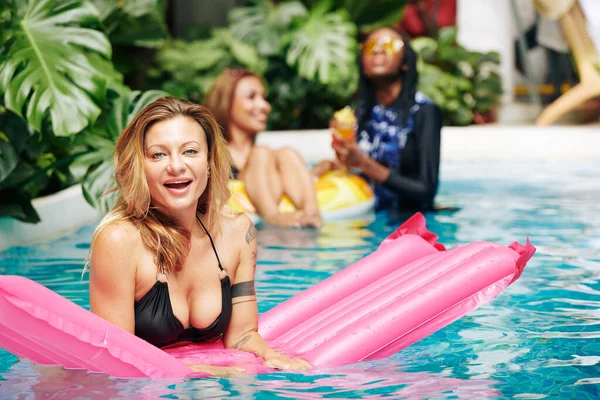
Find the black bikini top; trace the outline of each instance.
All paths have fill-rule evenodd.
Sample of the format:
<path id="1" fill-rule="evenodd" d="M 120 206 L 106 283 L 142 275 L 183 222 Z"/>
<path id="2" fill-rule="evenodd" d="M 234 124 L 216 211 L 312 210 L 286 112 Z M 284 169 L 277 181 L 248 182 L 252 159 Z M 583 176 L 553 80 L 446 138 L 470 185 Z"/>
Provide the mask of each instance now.
<path id="1" fill-rule="evenodd" d="M 158 347 L 162 347 L 177 342 L 186 341 L 199 342 L 216 341 L 222 337 L 229 325 L 232 312 L 232 301 L 230 278 L 226 275 L 221 281 L 222 303 L 222 312 L 211 325 L 203 329 L 199 329 L 192 326 L 186 329 L 173 313 L 168 288 L 168 283 L 157 280 L 154 286 L 134 305 L 135 321 L 135 335 Z M 221 274 L 224 273 L 212 238 L 208 231 L 199 219 L 198 220 L 209 238 L 216 257 Z"/>

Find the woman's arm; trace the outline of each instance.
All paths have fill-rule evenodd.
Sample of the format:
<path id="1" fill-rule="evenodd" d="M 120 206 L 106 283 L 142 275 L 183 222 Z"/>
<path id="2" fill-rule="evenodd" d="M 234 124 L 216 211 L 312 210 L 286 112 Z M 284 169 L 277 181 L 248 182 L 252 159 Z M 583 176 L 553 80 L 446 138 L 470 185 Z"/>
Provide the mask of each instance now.
<path id="1" fill-rule="evenodd" d="M 98 234 L 91 252 L 89 290 L 91 311 L 95 314 L 124 329 L 133 334 L 135 326 L 134 314 L 136 265 L 135 254 L 136 243 L 139 238 L 134 227 L 121 223 L 108 225 Z"/>
<path id="2" fill-rule="evenodd" d="M 419 166 L 419 174 L 417 178 L 411 178 L 403 176 L 400 172 L 391 169 L 388 177 L 383 183 L 386 187 L 403 196 L 423 202 L 431 202 L 437 190 L 439 170 L 440 158 L 441 130 L 443 121 L 441 111 L 436 105 L 430 104 L 422 107 L 415 117 L 415 129 Z"/>
<path id="3" fill-rule="evenodd" d="M 239 236 L 242 248 L 240 255 L 240 263 L 235 274 L 232 287 L 232 298 L 233 308 L 231 321 L 228 329 L 224 337 L 224 343 L 227 348 L 233 348 L 251 352 L 265 359 L 265 365 L 273 368 L 284 369 L 306 369 L 311 366 L 304 360 L 289 358 L 280 352 L 270 347 L 258 333 L 258 310 L 254 286 L 255 273 L 257 256 L 256 229 L 247 216 L 241 215 L 236 220 L 237 225 L 244 227 Z"/>

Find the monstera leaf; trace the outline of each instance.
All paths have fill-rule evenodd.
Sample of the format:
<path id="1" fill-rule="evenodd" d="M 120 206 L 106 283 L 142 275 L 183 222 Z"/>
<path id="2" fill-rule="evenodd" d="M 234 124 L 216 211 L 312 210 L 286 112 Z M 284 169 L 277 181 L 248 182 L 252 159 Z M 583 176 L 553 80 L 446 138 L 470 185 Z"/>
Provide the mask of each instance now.
<path id="1" fill-rule="evenodd" d="M 331 1 L 324 0 L 316 4 L 312 9 L 308 19 L 290 34 L 290 44 L 286 57 L 288 65 L 297 67 L 299 75 L 308 79 L 315 79 L 323 85 L 351 78 L 352 73 L 351 65 L 355 63 L 356 51 L 356 27 L 349 19 L 347 12 L 343 10 L 338 10 L 334 12 L 327 12 L 331 6 Z"/>
<path id="2" fill-rule="evenodd" d="M 88 147 L 90 151 L 76 159 L 70 166 L 71 173 L 77 178 L 83 178 L 82 183 L 83 195 L 90 205 L 104 213 L 111 209 L 116 200 L 117 196 L 105 196 L 106 192 L 115 187 L 114 166 L 113 159 L 116 139 L 134 117 L 145 107 L 156 99 L 167 96 L 167 93 L 160 91 L 150 91 L 144 92 L 135 91 L 122 95 L 115 100 L 109 113 L 99 119 L 94 126 L 77 135 L 76 141 Z"/>
<path id="3" fill-rule="evenodd" d="M 8 51 L 0 66 L 0 90 L 4 90 L 4 99 L 6 107 L 20 115 L 24 115 L 27 120 L 36 130 L 40 132 L 45 115 L 49 112 L 54 133 L 59 137 L 77 133 L 96 120 L 101 111 L 99 104 L 105 101 L 107 81 L 121 79 L 109 60 L 111 56 L 111 46 L 105 35 L 86 26 L 98 22 L 98 12 L 90 3 L 71 0 L 31 0 L 24 3 L 18 31 L 7 47 Z"/>
<path id="4" fill-rule="evenodd" d="M 291 1 L 275 4 L 269 0 L 256 0 L 254 6 L 249 7 L 235 8 L 230 11 L 228 15 L 230 28 L 234 35 L 242 41 L 255 47 L 258 53 L 263 56 L 271 56 L 279 53 L 283 45 L 282 38 L 284 34 L 288 29 L 294 18 L 305 18 L 308 14 L 306 7 L 300 1 Z"/>

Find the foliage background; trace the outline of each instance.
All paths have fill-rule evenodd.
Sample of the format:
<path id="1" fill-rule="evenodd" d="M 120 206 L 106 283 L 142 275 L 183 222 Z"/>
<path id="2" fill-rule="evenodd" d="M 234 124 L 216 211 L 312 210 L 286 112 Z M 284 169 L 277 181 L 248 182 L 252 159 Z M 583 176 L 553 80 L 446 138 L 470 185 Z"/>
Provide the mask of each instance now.
<path id="1" fill-rule="evenodd" d="M 0 217 L 8 216 L 35 223 L 40 220 L 30 202 L 34 198 L 52 193 L 82 182 L 83 194 L 90 204 L 104 211 L 111 206 L 111 198 L 101 196 L 114 185 L 112 155 L 116 138 L 135 114 L 154 99 L 170 94 L 201 102 L 217 76 L 227 67 L 244 67 L 263 76 L 268 85 L 268 96 L 273 108 L 269 123 L 270 130 L 324 128 L 334 111 L 350 103 L 357 86 L 357 41 L 362 33 L 380 26 L 394 25 L 400 20 L 406 0 L 249 0 L 229 12 L 227 26 L 216 28 L 195 26 L 184 40 L 169 37 L 164 0 L 4 0 L 0 13 Z M 438 38 L 417 39 L 413 42 L 420 55 L 421 89 L 443 108 L 448 124 L 471 124 L 475 113 L 486 112 L 493 107 L 499 96 L 499 79 L 494 70 L 498 55 L 469 52 L 457 45 L 455 31 L 441 31 Z"/>

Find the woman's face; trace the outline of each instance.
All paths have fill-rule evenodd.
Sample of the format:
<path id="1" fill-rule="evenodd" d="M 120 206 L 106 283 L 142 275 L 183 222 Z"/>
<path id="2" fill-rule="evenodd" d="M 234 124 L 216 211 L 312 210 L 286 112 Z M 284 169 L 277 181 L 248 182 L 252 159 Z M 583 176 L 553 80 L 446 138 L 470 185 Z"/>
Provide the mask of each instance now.
<path id="1" fill-rule="evenodd" d="M 147 132 L 144 141 L 144 166 L 148 185 L 153 205 L 168 211 L 178 211 L 190 208 L 196 209 L 198 200 L 206 188 L 208 180 L 208 149 L 206 135 L 201 126 L 191 118 L 183 116 L 173 118 L 155 123 Z"/>
<path id="2" fill-rule="evenodd" d="M 268 118 L 271 111 L 271 107 L 265 96 L 265 89 L 263 83 L 259 78 L 252 76 L 241 78 L 235 90 L 232 105 L 230 123 L 230 128 L 235 127 L 241 131 L 246 132 L 250 135 L 254 135 L 265 130 Z"/>
<path id="3" fill-rule="evenodd" d="M 404 44 L 400 35 L 392 29 L 386 28 L 380 28 L 372 33 L 362 44 L 362 66 L 364 74 L 368 78 L 392 78 L 398 76 L 404 55 Z"/>

